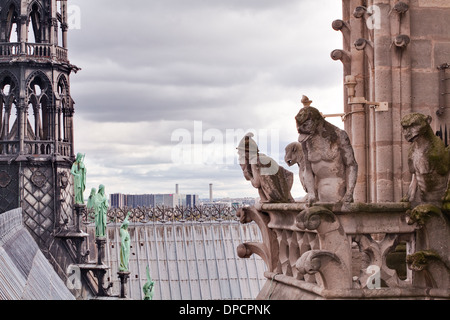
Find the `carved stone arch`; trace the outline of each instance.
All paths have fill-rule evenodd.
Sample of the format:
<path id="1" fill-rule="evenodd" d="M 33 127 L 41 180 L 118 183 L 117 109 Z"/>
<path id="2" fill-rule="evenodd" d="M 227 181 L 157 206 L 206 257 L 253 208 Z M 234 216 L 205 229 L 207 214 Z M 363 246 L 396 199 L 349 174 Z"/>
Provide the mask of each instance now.
<path id="1" fill-rule="evenodd" d="M 50 123 L 50 114 L 51 114 L 49 110 L 50 105 L 49 104 L 50 99 L 48 95 L 47 94 L 43 94 L 40 98 L 41 111 L 41 115 L 42 119 L 41 118 L 42 130 L 42 134 L 41 138 L 44 140 L 48 140 L 49 139 L 50 129 L 49 127 Z"/>
<path id="2" fill-rule="evenodd" d="M 41 2 L 42 1 L 36 0 L 32 0 L 28 5 L 27 9 L 27 13 L 28 17 L 33 9 L 33 7 L 36 3 L 37 4 L 39 12 L 41 15 L 42 16 L 45 11 Z"/>
<path id="3" fill-rule="evenodd" d="M 19 95 L 19 82 L 16 76 L 11 72 L 7 70 L 4 70 L 4 71 L 0 73 L 0 86 L 2 89 L 4 85 L 9 84 L 11 87 L 9 96 L 18 97 Z"/>
<path id="4" fill-rule="evenodd" d="M 13 27 L 15 23 L 18 29 L 20 23 L 19 19 L 20 15 L 20 3 L 16 0 L 10 0 L 3 6 L 2 4 L 2 9 L 0 13 L 0 18 L 4 23 L 5 31 L 4 36 L 0 41 L 8 42 L 12 41 Z M 19 32 L 15 32 L 17 40 L 15 41 L 19 41 Z"/>
<path id="5" fill-rule="evenodd" d="M 36 70 L 27 78 L 26 83 L 26 92 L 27 100 L 28 100 L 30 96 L 34 93 L 34 91 L 31 86 L 34 81 L 39 81 L 36 79 L 40 79 L 42 85 L 43 84 L 44 88 L 42 90 L 42 95 L 46 94 L 50 100 L 49 102 L 53 102 L 53 87 L 51 82 L 45 73 L 39 70 Z"/>
<path id="6" fill-rule="evenodd" d="M 64 96 L 67 100 L 70 95 L 70 93 L 68 81 L 65 74 L 60 74 L 58 77 L 56 84 L 56 91 L 55 93 L 57 97 L 61 99 L 62 99 Z M 63 89 L 61 90 L 60 91 L 60 86 Z"/>
<path id="7" fill-rule="evenodd" d="M 14 10 L 17 17 L 18 16 L 20 15 L 19 7 L 20 9 L 20 4 L 18 0 L 9 0 L 0 10 L 0 17 L 2 20 L 6 19 L 7 16 L 10 11 L 11 6 L 14 6 Z"/>
<path id="8" fill-rule="evenodd" d="M 31 105 L 35 106 L 39 105 L 39 98 L 35 95 L 37 94 L 32 93 L 28 98 L 27 104 L 33 104 Z"/>

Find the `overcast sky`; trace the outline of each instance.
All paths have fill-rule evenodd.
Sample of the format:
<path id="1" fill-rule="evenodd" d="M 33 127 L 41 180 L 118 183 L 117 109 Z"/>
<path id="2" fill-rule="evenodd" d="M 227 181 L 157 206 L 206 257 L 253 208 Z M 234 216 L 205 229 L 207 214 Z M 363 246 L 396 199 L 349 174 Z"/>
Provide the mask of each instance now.
<path id="1" fill-rule="evenodd" d="M 193 193 L 207 199 L 210 183 L 214 184 L 214 197 L 258 197 L 257 192 L 243 176 L 237 161 L 235 148 L 245 132 L 253 132 L 262 152 L 272 157 L 283 167 L 288 168 L 283 159 L 285 145 L 297 139 L 294 117 L 300 109 L 302 95 L 306 94 L 323 113 L 342 113 L 342 63 L 331 60 L 330 51 L 342 48 L 342 35 L 331 28 L 331 21 L 342 17 L 341 0 L 139 0 L 127 1 L 105 0 L 73 0 L 68 3 L 81 8 L 81 30 L 69 30 L 69 56 L 71 63 L 83 69 L 71 77 L 71 94 L 75 102 L 75 151 L 86 153 L 87 179 L 86 196 L 92 188 L 104 183 L 107 193 L 173 193 L 177 182 L 181 193 Z M 299 182 L 297 167 L 289 167 L 296 177 L 292 193 L 296 198 L 304 194 Z M 342 127 L 342 120 L 329 118 L 330 122 Z M 189 155 L 187 147 L 192 140 L 194 153 Z"/>

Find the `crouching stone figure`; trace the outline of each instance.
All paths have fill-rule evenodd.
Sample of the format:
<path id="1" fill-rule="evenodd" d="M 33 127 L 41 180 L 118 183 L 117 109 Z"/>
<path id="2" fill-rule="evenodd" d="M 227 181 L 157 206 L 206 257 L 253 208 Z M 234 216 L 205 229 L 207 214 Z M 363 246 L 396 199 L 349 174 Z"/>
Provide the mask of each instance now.
<path id="1" fill-rule="evenodd" d="M 241 140 L 238 147 L 237 147 L 239 159 L 239 163 L 242 169 L 245 179 L 251 182 L 253 187 L 257 188 L 258 190 L 261 202 L 274 202 L 278 203 L 295 202 L 290 192 L 293 184 L 293 173 L 278 165 L 276 161 L 266 155 L 259 152 L 256 142 L 252 139 L 253 134 L 249 133 Z"/>
<path id="2" fill-rule="evenodd" d="M 409 148 L 408 159 L 409 170 L 412 175 L 412 179 L 407 193 L 401 201 L 410 202 L 430 203 L 440 207 L 445 199 L 447 203 L 450 198 L 446 193 L 447 191 L 450 168 L 450 155 L 448 150 L 442 140 L 435 135 L 430 125 L 432 118 L 428 116 L 418 113 L 412 113 L 403 117 L 401 122 L 404 138 L 411 143 Z"/>
<path id="3" fill-rule="evenodd" d="M 303 152 L 303 160 L 304 164 L 303 175 L 303 182 L 307 192 L 307 200 L 310 205 L 316 201 L 325 202 L 342 202 L 346 203 L 353 202 L 353 195 L 356 183 L 358 167 L 349 138 L 346 132 L 326 121 L 317 109 L 313 107 L 303 107 L 295 117 L 299 136 L 298 140 L 301 144 L 302 148 L 296 148 L 294 152 Z"/>

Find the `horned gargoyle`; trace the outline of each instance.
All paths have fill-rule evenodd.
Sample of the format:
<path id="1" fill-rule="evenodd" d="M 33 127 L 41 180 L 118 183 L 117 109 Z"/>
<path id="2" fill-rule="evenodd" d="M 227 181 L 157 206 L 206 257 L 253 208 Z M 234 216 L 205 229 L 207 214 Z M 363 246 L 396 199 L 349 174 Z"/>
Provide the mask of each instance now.
<path id="1" fill-rule="evenodd" d="M 403 130 L 404 138 L 411 143 L 409 150 L 408 159 L 409 170 L 412 175 L 412 179 L 407 193 L 401 201 L 408 202 L 430 203 L 441 207 L 444 197 L 448 198 L 446 202 L 450 201 L 450 195 L 447 190 L 450 170 L 450 154 L 443 141 L 435 135 L 433 130 L 430 125 L 432 118 L 428 116 L 418 113 L 411 113 L 402 118 L 401 125 Z"/>

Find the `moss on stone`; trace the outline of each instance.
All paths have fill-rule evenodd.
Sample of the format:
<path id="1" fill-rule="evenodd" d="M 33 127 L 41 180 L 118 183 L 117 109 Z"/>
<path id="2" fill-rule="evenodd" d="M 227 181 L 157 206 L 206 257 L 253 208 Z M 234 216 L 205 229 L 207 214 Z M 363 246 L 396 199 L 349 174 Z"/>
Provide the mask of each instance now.
<path id="1" fill-rule="evenodd" d="M 441 260 L 441 258 L 435 251 L 431 250 L 426 250 L 422 251 L 419 251 L 406 257 L 406 261 L 409 266 L 412 270 L 419 271 L 425 269 L 429 261 L 434 260 Z"/>
<path id="2" fill-rule="evenodd" d="M 424 225 L 429 218 L 434 215 L 440 216 L 442 213 L 440 208 L 436 206 L 429 204 L 421 204 L 412 209 L 409 214 L 411 219 L 420 225 Z"/>

